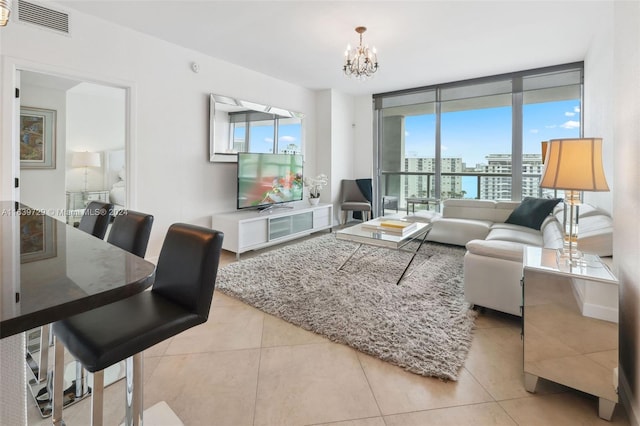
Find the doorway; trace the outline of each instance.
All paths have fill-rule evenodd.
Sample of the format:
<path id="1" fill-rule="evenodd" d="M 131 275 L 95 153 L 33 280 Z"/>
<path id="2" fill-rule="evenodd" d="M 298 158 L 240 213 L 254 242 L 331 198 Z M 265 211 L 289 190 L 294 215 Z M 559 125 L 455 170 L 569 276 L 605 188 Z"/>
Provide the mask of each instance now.
<path id="1" fill-rule="evenodd" d="M 22 203 L 34 208 L 43 209 L 49 214 L 69 223 L 78 221 L 84 207 L 90 200 L 111 201 L 121 209 L 127 206 L 129 186 L 127 182 L 127 89 L 28 70 L 20 70 L 18 77 L 20 89 L 20 110 L 18 124 L 20 164 L 19 168 L 20 182 L 19 198 Z"/>

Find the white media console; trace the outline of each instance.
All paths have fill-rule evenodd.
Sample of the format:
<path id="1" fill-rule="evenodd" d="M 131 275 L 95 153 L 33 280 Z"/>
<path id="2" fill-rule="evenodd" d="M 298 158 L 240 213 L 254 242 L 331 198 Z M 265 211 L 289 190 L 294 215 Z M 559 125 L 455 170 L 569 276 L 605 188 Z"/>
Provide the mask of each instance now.
<path id="1" fill-rule="evenodd" d="M 238 260 L 241 253 L 262 248 L 293 239 L 299 238 L 321 230 L 331 229 L 333 225 L 333 204 L 320 204 L 313 206 L 301 203 L 284 208 L 275 208 L 268 211 L 242 210 L 231 212 L 220 213 L 212 215 L 212 228 L 223 232 L 224 236 L 222 248 L 235 253 Z"/>

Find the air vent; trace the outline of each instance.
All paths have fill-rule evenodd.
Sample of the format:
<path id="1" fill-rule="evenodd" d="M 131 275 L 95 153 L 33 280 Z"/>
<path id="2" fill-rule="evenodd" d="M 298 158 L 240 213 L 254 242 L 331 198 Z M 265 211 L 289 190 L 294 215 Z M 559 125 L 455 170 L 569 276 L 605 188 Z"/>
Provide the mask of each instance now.
<path id="1" fill-rule="evenodd" d="M 18 0 L 18 20 L 43 27 L 66 34 L 69 34 L 69 15 L 55 10 L 22 0 Z"/>

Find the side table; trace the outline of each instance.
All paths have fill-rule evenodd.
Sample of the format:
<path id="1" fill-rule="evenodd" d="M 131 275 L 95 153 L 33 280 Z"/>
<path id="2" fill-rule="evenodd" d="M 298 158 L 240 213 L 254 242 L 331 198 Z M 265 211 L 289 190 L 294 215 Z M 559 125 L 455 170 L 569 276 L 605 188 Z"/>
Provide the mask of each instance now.
<path id="1" fill-rule="evenodd" d="M 407 207 L 406 211 L 408 216 L 409 212 L 409 206 L 411 205 L 412 209 L 412 213 L 415 213 L 415 204 L 421 204 L 429 206 L 430 205 L 434 205 L 438 213 L 440 210 L 440 199 L 432 198 L 413 197 L 409 197 L 405 199 Z"/>
<path id="2" fill-rule="evenodd" d="M 586 254 L 582 266 L 571 266 L 558 259 L 556 250 L 536 247 L 525 247 L 523 263 L 523 325 L 525 389 L 530 392 L 535 392 L 540 377 L 599 397 L 599 417 L 610 421 L 617 402 L 618 323 L 597 317 L 599 311 L 591 306 L 596 302 L 607 298 L 606 293 L 618 293 L 618 281 L 598 256 Z M 589 295 L 601 295 L 595 298 Z"/>
<path id="3" fill-rule="evenodd" d="M 109 190 L 98 190 L 96 191 L 66 191 L 66 208 L 67 224 L 72 224 L 78 216 L 82 216 L 85 208 L 89 202 L 94 201 L 109 202 Z"/>

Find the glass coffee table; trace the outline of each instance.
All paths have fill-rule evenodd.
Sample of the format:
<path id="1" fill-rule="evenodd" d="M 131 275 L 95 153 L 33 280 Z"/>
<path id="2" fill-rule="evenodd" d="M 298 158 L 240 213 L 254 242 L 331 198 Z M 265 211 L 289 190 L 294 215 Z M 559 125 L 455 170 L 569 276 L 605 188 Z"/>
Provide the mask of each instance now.
<path id="1" fill-rule="evenodd" d="M 431 223 L 426 223 L 416 222 L 414 228 L 402 234 L 398 233 L 370 227 L 371 224 L 379 223 L 379 221 L 385 217 L 362 223 L 340 230 L 335 233 L 337 239 L 359 243 L 354 251 L 340 266 L 337 270 L 341 270 L 353 257 L 358 251 L 363 244 L 402 251 L 406 251 L 412 253 L 412 257 L 403 271 L 396 284 L 399 284 L 406 275 L 407 271 L 413 262 L 416 255 L 425 241 L 428 234 L 431 229 Z M 420 242 L 414 251 L 406 246 L 413 242 Z"/>

